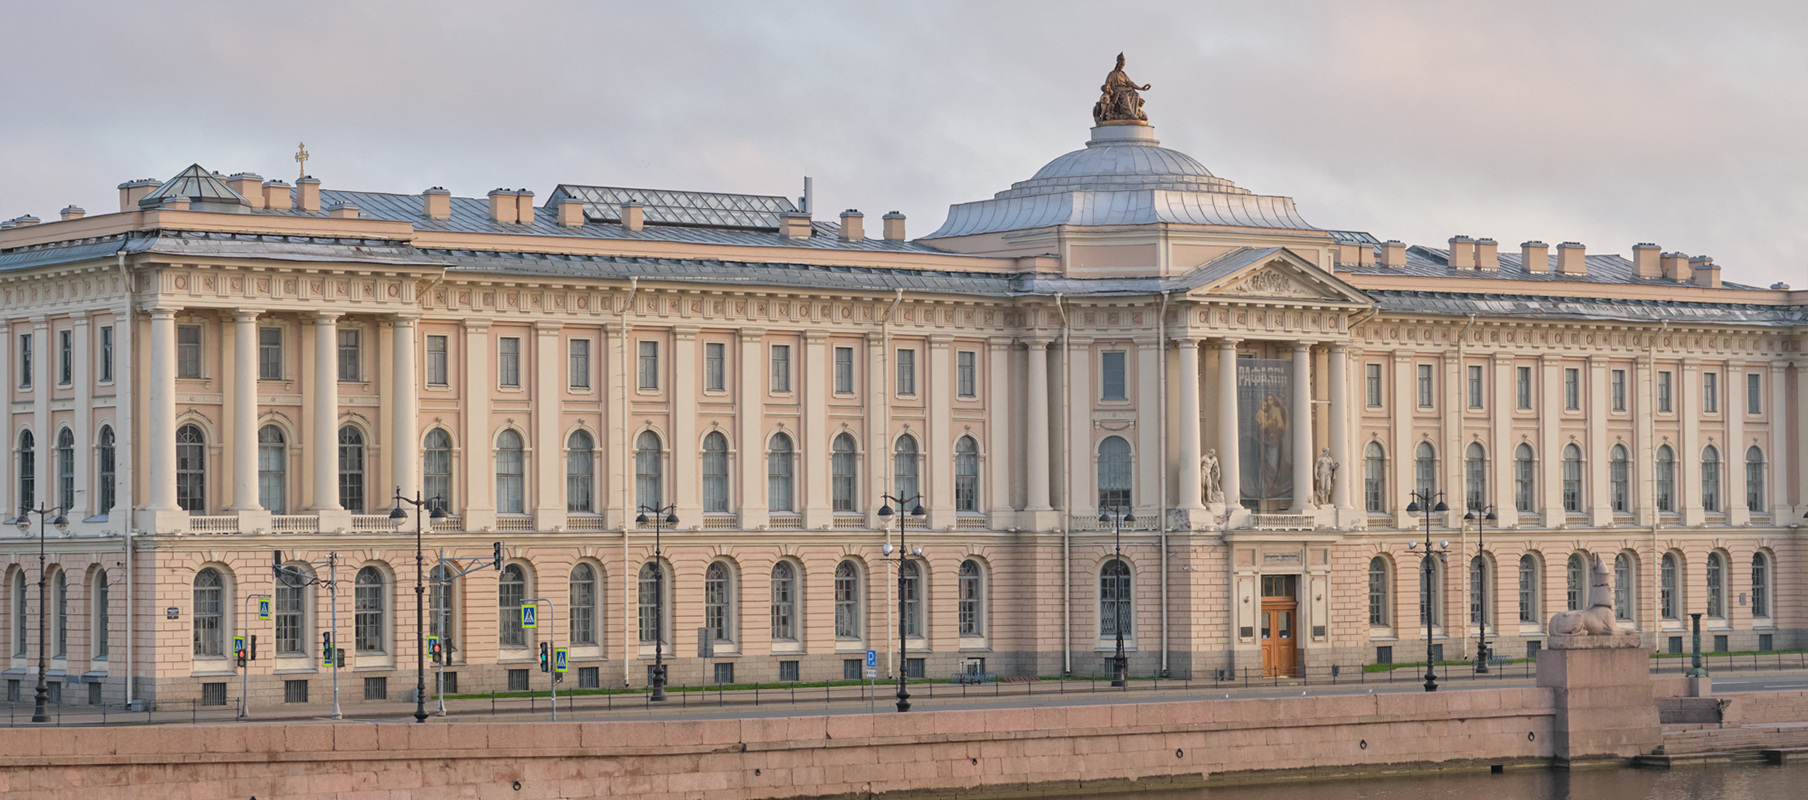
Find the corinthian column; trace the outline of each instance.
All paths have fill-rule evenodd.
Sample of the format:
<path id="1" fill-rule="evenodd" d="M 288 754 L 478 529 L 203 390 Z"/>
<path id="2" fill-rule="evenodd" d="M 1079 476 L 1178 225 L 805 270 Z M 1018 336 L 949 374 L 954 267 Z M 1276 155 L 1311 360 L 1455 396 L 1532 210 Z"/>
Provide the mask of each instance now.
<path id="1" fill-rule="evenodd" d="M 1295 513 L 1305 513 L 1313 508 L 1313 481 L 1315 454 L 1313 447 L 1313 427 L 1311 413 L 1311 345 L 1306 342 L 1295 342 L 1292 355 L 1293 401 L 1292 415 L 1293 477 L 1294 487 L 1292 509 Z"/>
<path id="2" fill-rule="evenodd" d="M 1237 339 L 1220 339 L 1219 343 L 1218 392 L 1219 457 L 1221 468 L 1221 486 L 1227 507 L 1235 517 L 1241 501 L 1240 488 L 1241 466 L 1238 415 L 1236 356 Z"/>
<path id="3" fill-rule="evenodd" d="M 257 311 L 238 310 L 233 313 L 234 331 L 234 362 L 232 391 L 227 405 L 230 419 L 231 447 L 233 466 L 231 481 L 232 491 L 232 504 L 227 510 L 235 512 L 256 512 L 262 510 L 257 488 L 257 451 L 256 421 L 258 416 L 257 367 Z"/>

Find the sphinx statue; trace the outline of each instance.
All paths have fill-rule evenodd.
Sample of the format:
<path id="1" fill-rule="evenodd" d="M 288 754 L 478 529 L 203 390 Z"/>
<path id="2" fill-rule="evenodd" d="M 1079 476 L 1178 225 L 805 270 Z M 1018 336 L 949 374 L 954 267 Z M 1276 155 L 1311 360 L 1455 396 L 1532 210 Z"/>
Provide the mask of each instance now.
<path id="1" fill-rule="evenodd" d="M 1563 611 L 1552 617 L 1549 630 L 1552 635 L 1611 635 L 1617 632 L 1609 570 L 1598 553 L 1592 555 L 1591 580 L 1587 598 L 1587 605 L 1584 609 Z"/>

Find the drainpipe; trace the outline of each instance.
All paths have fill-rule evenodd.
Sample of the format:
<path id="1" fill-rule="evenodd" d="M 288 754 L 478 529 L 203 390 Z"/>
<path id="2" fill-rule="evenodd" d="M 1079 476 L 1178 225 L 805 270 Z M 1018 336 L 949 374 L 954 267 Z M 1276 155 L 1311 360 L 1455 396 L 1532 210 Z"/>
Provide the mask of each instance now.
<path id="1" fill-rule="evenodd" d="M 623 566 L 622 593 L 623 615 L 623 687 L 631 685 L 631 665 L 636 659 L 638 652 L 629 627 L 625 622 L 633 611 L 629 585 L 635 581 L 626 576 L 638 574 L 630 562 L 630 521 L 633 517 L 627 513 L 631 504 L 631 487 L 629 482 L 630 446 L 627 440 L 626 412 L 628 400 L 627 389 L 627 335 L 629 328 L 629 318 L 638 289 L 638 277 L 631 276 L 628 293 L 620 314 L 618 342 L 617 383 L 618 406 L 616 412 L 622 424 L 613 426 L 622 438 L 619 450 L 621 454 L 620 469 L 623 504 L 621 510 Z"/>
<path id="2" fill-rule="evenodd" d="M 1163 474 L 1158 484 L 1159 504 L 1157 510 L 1160 551 L 1159 565 L 1160 569 L 1161 635 L 1160 672 L 1161 677 L 1169 677 L 1169 600 L 1167 476 Z M 1166 356 L 1165 311 L 1170 295 L 1163 291 L 1157 317 L 1158 331 L 1159 386 L 1158 391 L 1158 438 L 1161 444 L 1159 460 L 1165 463 L 1168 450 L 1167 399 L 1168 372 Z"/>
<path id="3" fill-rule="evenodd" d="M 135 647 L 133 573 L 135 567 L 133 553 L 134 498 L 131 490 L 132 480 L 126 483 L 125 503 L 119 503 L 116 496 L 116 505 L 123 506 L 125 519 L 122 531 L 125 570 L 126 684 L 125 696 L 128 710 L 135 701 Z M 130 365 L 132 358 L 132 330 L 135 320 L 132 304 L 133 291 L 123 246 L 115 255 L 126 294 L 125 312 L 116 326 L 120 332 L 115 355 L 117 364 Z M 130 384 L 131 373 L 128 365 L 121 373 L 117 393 L 128 399 L 118 407 L 117 441 L 127 443 L 128 464 L 135 462 L 136 450 L 130 445 L 131 419 L 135 395 Z M 136 469 L 129 472 L 136 477 Z"/>
<path id="4" fill-rule="evenodd" d="M 889 414 L 890 376 L 888 369 L 889 341 L 889 321 L 893 318 L 903 299 L 903 289 L 895 289 L 892 303 L 880 320 L 882 337 L 880 352 L 880 379 L 883 389 L 876 401 L 879 407 L 880 432 L 888 434 L 884 439 L 889 440 Z M 894 624 L 902 624 L 895 617 L 896 611 L 893 593 L 898 578 L 895 573 L 885 582 L 887 624 L 886 628 L 889 632 Z M 894 679 L 902 668 L 902 660 L 906 654 L 891 652 L 892 644 L 889 640 L 886 645 L 888 653 L 887 661 L 888 675 Z M 873 457 L 883 466 L 887 491 L 894 490 L 892 469 L 894 460 L 884 458 L 885 453 L 876 453 Z M 890 544 L 890 527 L 882 524 L 886 544 Z M 899 566 L 900 570 L 903 556 L 900 542 Z"/>
<path id="5" fill-rule="evenodd" d="M 1072 405 L 1070 396 L 1071 350 L 1069 318 L 1063 303 L 1064 295 L 1057 292 L 1054 297 L 1057 309 L 1062 318 L 1062 342 L 1063 364 L 1062 387 L 1063 431 L 1061 448 L 1064 492 L 1061 505 L 1062 533 L 1063 653 L 1063 677 L 1071 676 L 1072 672 L 1071 544 L 1072 476 L 1071 469 Z"/>

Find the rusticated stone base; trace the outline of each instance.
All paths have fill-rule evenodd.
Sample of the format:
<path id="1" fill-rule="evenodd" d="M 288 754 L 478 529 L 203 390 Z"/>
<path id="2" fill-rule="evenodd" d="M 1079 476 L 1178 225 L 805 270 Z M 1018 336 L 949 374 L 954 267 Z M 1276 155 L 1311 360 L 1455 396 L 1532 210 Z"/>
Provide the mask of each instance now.
<path id="1" fill-rule="evenodd" d="M 1537 686 L 1553 689 L 1557 715 L 1554 724 L 1553 758 L 1562 765 L 1607 757 L 1625 759 L 1652 752 L 1660 743 L 1662 732 L 1654 700 L 1653 685 L 1649 675 L 1649 657 L 1636 634 L 1551 636 L 1547 649 L 1538 655 Z"/>

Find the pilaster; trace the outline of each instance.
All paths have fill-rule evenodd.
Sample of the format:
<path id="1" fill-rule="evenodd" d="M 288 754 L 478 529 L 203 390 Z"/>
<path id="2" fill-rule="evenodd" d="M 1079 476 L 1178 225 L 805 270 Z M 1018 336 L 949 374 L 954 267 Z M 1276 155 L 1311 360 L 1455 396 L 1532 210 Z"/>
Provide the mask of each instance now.
<path id="1" fill-rule="evenodd" d="M 469 531 L 493 530 L 497 524 L 494 500 L 493 445 L 490 437 L 491 399 L 491 374 L 490 319 L 472 318 L 463 321 L 464 341 L 464 358 L 461 366 L 465 378 L 461 401 L 461 413 L 464 430 L 461 445 L 465 503 L 463 509 L 465 529 Z"/>
<path id="2" fill-rule="evenodd" d="M 795 382 L 804 404 L 802 420 L 802 439 L 799 443 L 802 473 L 798 486 L 802 492 L 798 507 L 802 509 L 804 527 L 810 530 L 829 529 L 833 524 L 830 481 L 830 458 L 831 448 L 828 428 L 829 398 L 834 386 L 828 354 L 828 331 L 811 329 L 805 332 L 801 373 Z"/>
<path id="3" fill-rule="evenodd" d="M 956 437 L 952 417 L 952 394 L 953 372 L 951 362 L 952 337 L 944 334 L 929 336 L 926 368 L 923 375 L 928 403 L 924 429 L 922 485 L 927 496 L 928 528 L 940 530 L 952 530 L 956 526 L 953 480 L 952 448 Z"/>
<path id="4" fill-rule="evenodd" d="M 1567 514 L 1562 504 L 1561 457 L 1562 381 L 1560 356 L 1546 352 L 1540 356 L 1540 372 L 1538 428 L 1539 443 L 1534 462 L 1534 473 L 1537 477 L 1536 491 L 1540 499 L 1539 505 L 1545 527 L 1552 529 L 1564 528 L 1567 524 Z"/>
<path id="5" fill-rule="evenodd" d="M 534 322 L 532 434 L 534 438 L 533 467 L 530 471 L 530 482 L 535 491 L 533 509 L 536 531 L 562 530 L 566 523 L 566 508 L 562 499 L 565 486 L 565 443 L 563 439 L 561 377 L 566 374 L 560 363 L 561 322 L 541 320 Z"/>
<path id="6" fill-rule="evenodd" d="M 682 529 L 701 530 L 703 517 L 700 496 L 701 443 L 697 432 L 698 398 L 697 380 L 701 365 L 697 355 L 697 336 L 700 331 L 697 326 L 678 326 L 673 328 L 672 367 L 672 431 L 670 447 L 672 453 L 670 474 L 676 511 Z"/>
<path id="7" fill-rule="evenodd" d="M 1705 523 L 1705 513 L 1702 506 L 1700 461 L 1701 453 L 1700 423 L 1703 410 L 1701 399 L 1701 365 L 1699 359 L 1687 358 L 1682 361 L 1674 403 L 1680 423 L 1679 446 L 1676 453 L 1675 473 L 1675 489 L 1684 527 L 1699 527 Z"/>
<path id="8" fill-rule="evenodd" d="M 1515 501 L 1514 452 L 1517 446 L 1512 437 L 1514 390 L 1513 359 L 1509 353 L 1495 352 L 1490 355 L 1489 368 L 1492 391 L 1488 395 L 1490 426 L 1489 502 L 1495 507 L 1498 529 L 1511 529 L 1519 524 Z"/>
<path id="9" fill-rule="evenodd" d="M 740 524 L 744 530 L 762 530 L 769 522 L 765 488 L 765 455 L 767 451 L 763 428 L 764 366 L 761 344 L 765 331 L 760 328 L 745 328 L 739 331 L 740 356 L 737 373 L 740 377 L 737 410 L 740 433 L 731 473 L 739 478 Z"/>
<path id="10" fill-rule="evenodd" d="M 1182 511 L 1188 519 L 1202 519 L 1205 511 L 1204 477 L 1202 473 L 1200 386 L 1200 342 L 1197 337 L 1186 335 L 1176 338 L 1178 361 L 1178 413 L 1177 436 L 1179 441 L 1178 458 L 1178 495 L 1173 502 L 1174 507 Z"/>
<path id="11" fill-rule="evenodd" d="M 1745 435 L 1744 429 L 1747 407 L 1744 362 L 1730 359 L 1725 365 L 1724 380 L 1725 402 L 1722 409 L 1725 426 L 1725 442 L 1722 459 L 1725 469 L 1724 484 L 1726 488 L 1724 506 L 1729 526 L 1745 526 L 1750 524 L 1751 512 L 1746 502 L 1745 450 L 1752 444 Z"/>
<path id="12" fill-rule="evenodd" d="M 1588 486 L 1588 504 L 1591 526 L 1606 527 L 1613 523 L 1613 513 L 1609 491 L 1610 469 L 1608 426 L 1609 391 L 1607 373 L 1607 361 L 1604 356 L 1592 355 L 1587 360 L 1587 376 L 1588 450 L 1585 460 L 1586 467 L 1584 473 Z"/>

